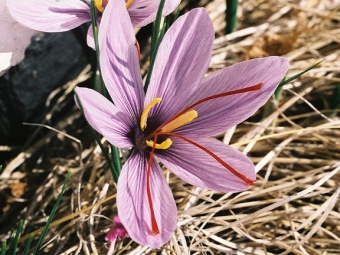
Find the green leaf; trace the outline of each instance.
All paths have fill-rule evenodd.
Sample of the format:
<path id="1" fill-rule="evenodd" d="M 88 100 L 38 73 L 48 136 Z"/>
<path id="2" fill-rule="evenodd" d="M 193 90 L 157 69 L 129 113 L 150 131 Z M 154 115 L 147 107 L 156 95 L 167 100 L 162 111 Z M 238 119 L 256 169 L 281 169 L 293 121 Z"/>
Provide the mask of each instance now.
<path id="1" fill-rule="evenodd" d="M 226 0 L 226 28 L 225 33 L 228 34 L 232 33 L 235 30 L 236 26 L 237 18 L 237 14 L 238 0 Z"/>
<path id="2" fill-rule="evenodd" d="M 16 253 L 18 242 L 19 239 L 23 228 L 23 222 L 24 221 L 20 220 L 19 225 L 17 229 L 12 235 L 10 241 L 8 253 L 9 255 L 16 254 Z"/>
<path id="3" fill-rule="evenodd" d="M 23 255 L 27 255 L 29 254 L 29 250 L 32 242 L 33 240 L 34 235 L 31 235 L 27 241 L 26 242 L 24 250 Z"/>
<path id="4" fill-rule="evenodd" d="M 52 222 L 56 212 L 58 208 L 64 193 L 68 182 L 69 182 L 70 176 L 70 172 L 68 172 L 64 181 L 61 192 L 60 193 L 55 204 L 54 205 L 50 215 L 42 232 L 40 236 L 37 244 L 33 253 L 33 255 L 34 255 L 38 254 L 39 250 L 40 249 L 45 238 L 50 225 Z"/>
<path id="5" fill-rule="evenodd" d="M 282 80 L 278 86 L 279 86 L 279 87 L 289 83 L 290 82 L 296 79 L 301 76 L 305 73 L 309 71 L 317 66 L 322 62 L 325 60 L 322 60 L 313 65 L 309 67 L 303 71 L 287 79 Z"/>
<path id="6" fill-rule="evenodd" d="M 164 9 L 165 0 L 161 0 L 160 3 L 157 13 L 156 20 L 153 22 L 152 27 L 151 44 L 150 63 L 149 68 L 144 87 L 144 91 L 146 92 L 150 81 L 153 68 L 159 45 L 163 36 L 161 34 L 166 32 L 164 31 L 160 33 L 161 27 L 161 22 L 163 7 Z"/>
<path id="7" fill-rule="evenodd" d="M 2 244 L 1 251 L 0 255 L 6 255 L 6 251 L 7 247 L 6 242 L 5 240 Z"/>

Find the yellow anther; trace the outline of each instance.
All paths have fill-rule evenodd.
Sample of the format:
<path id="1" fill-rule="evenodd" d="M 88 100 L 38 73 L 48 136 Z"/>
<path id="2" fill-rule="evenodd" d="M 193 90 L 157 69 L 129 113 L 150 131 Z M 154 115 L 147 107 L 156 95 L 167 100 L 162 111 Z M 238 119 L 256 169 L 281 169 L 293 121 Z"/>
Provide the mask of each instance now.
<path id="1" fill-rule="evenodd" d="M 150 102 L 146 107 L 142 113 L 140 121 L 140 127 L 142 131 L 144 131 L 147 125 L 147 120 L 148 114 L 152 107 L 158 103 L 161 102 L 162 99 L 160 98 L 156 98 Z"/>
<path id="2" fill-rule="evenodd" d="M 130 5 L 131 7 L 131 4 L 135 1 L 133 0 L 128 0 L 126 3 L 126 7 L 127 9 Z"/>
<path id="3" fill-rule="evenodd" d="M 103 0 L 95 0 L 95 6 L 98 10 L 99 12 L 103 12 L 103 8 L 102 3 Z"/>
<path id="4" fill-rule="evenodd" d="M 166 140 L 159 144 L 158 145 L 156 142 L 155 149 L 168 149 L 172 144 L 172 140 L 168 138 Z M 151 141 L 146 141 L 146 143 L 148 146 L 153 147 L 154 143 L 154 142 L 150 140 Z"/>
<path id="5" fill-rule="evenodd" d="M 175 129 L 180 127 L 190 122 L 199 116 L 196 110 L 191 110 L 181 115 L 164 126 L 161 130 L 161 132 L 170 132 Z"/>

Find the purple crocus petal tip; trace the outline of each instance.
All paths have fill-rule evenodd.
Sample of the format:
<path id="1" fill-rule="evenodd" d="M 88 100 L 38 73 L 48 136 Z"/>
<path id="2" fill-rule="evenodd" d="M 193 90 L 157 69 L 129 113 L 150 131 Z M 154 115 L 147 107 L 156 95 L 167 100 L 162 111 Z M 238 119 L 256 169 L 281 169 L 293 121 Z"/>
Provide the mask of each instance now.
<path id="1" fill-rule="evenodd" d="M 61 32 L 70 30 L 90 20 L 91 18 L 89 5 L 85 1 L 63 0 L 27 0 L 23 1 L 11 0 L 7 0 L 7 5 L 11 14 L 17 21 L 25 26 L 35 30 L 46 32 Z"/>
<path id="2" fill-rule="evenodd" d="M 155 62 L 152 76 L 146 97 L 146 102 L 148 103 L 155 98 L 159 97 L 163 99 L 162 104 L 155 107 L 151 110 L 160 112 L 157 117 L 164 121 L 172 117 L 187 106 L 195 97 L 193 94 L 201 84 L 203 78 L 209 65 L 212 52 L 212 48 L 214 36 L 214 29 L 210 18 L 207 12 L 204 8 L 196 8 L 177 19 L 175 23 L 171 26 L 165 35 L 159 47 Z"/>
<path id="3" fill-rule="evenodd" d="M 166 180 L 156 160 L 152 160 L 152 162 L 149 179 L 149 186 L 151 194 L 151 203 L 149 200 L 147 189 L 147 175 L 148 155 L 137 150 L 133 150 L 132 154 L 123 167 L 118 181 L 117 198 L 117 206 L 120 219 L 127 230 L 131 238 L 140 244 L 148 246 L 152 248 L 157 248 L 163 245 L 169 241 L 176 227 L 177 217 L 177 208 L 172 193 Z"/>
<path id="4" fill-rule="evenodd" d="M 158 158 L 170 171 L 174 173 L 186 182 L 198 187 L 224 192 L 240 192 L 249 189 L 254 183 L 256 179 L 254 166 L 250 159 L 245 155 L 232 147 L 228 146 L 217 140 L 212 138 L 207 138 L 186 134 L 183 141 L 178 135 L 171 137 L 173 144 L 169 149 L 157 153 Z"/>
<path id="5" fill-rule="evenodd" d="M 121 222 L 119 216 L 115 216 L 113 222 L 114 220 L 114 223 L 105 237 L 105 240 L 112 243 L 113 242 L 114 242 L 118 239 L 123 239 L 129 237 L 129 235 L 127 231 Z"/>
<path id="6" fill-rule="evenodd" d="M 95 130 L 103 135 L 109 142 L 117 147 L 121 148 L 130 147 L 133 145 L 127 135 L 130 131 L 130 127 L 133 126 L 130 119 L 106 98 L 97 92 L 91 89 L 77 87 L 75 90 L 78 97 L 75 98 L 76 102 L 79 106 L 78 98 L 80 101 L 81 107 L 88 122 Z"/>
<path id="7" fill-rule="evenodd" d="M 99 42 L 101 70 L 104 82 L 109 93 L 116 106 L 134 119 L 138 119 L 143 106 L 144 94 L 140 69 L 138 53 L 136 46 L 136 40 L 133 27 L 125 5 L 125 1 L 119 0 L 110 0 L 104 11 L 100 26 L 98 38 Z"/>
<path id="8" fill-rule="evenodd" d="M 281 57 L 269 57 L 265 58 L 261 58 L 244 61 L 216 71 L 204 78 L 202 84 L 193 93 L 191 98 L 195 101 L 199 101 L 209 97 L 218 95 L 231 91 L 230 95 L 214 99 L 203 103 L 194 108 L 200 116 L 205 116 L 209 115 L 209 118 L 198 118 L 186 126 L 182 128 L 183 132 L 204 136 L 214 136 L 220 134 L 230 127 L 236 125 L 245 120 L 255 113 L 258 109 L 266 103 L 273 94 L 278 85 L 288 70 L 289 64 L 288 59 Z M 236 93 L 241 90 L 244 92 Z"/>
<path id="9" fill-rule="evenodd" d="M 152 22 L 156 19 L 158 9 L 160 1 L 158 0 L 135 0 L 128 9 L 131 19 L 131 21 L 134 27 L 142 27 Z M 162 12 L 162 16 L 166 16 L 173 12 L 179 5 L 181 1 L 182 0 L 166 0 L 164 4 L 164 7 Z"/>

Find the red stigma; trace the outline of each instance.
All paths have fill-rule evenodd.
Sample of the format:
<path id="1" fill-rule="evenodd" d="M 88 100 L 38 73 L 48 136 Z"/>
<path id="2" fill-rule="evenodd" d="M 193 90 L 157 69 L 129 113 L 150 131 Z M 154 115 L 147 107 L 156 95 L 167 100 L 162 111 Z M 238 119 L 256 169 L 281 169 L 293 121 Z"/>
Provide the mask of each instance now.
<path id="1" fill-rule="evenodd" d="M 175 133 L 167 132 L 168 133 L 161 133 L 176 137 L 185 141 L 193 145 L 202 150 L 208 154 L 212 157 L 223 166 L 233 174 L 239 178 L 248 185 L 251 186 L 253 186 L 255 182 L 249 179 L 244 175 L 240 173 L 232 167 L 211 151 L 203 146 L 185 137 Z"/>
<path id="2" fill-rule="evenodd" d="M 139 61 L 140 59 L 140 47 L 138 42 L 136 39 L 135 46 L 137 50 Z"/>
<path id="3" fill-rule="evenodd" d="M 159 127 L 149 136 L 147 137 L 151 137 L 158 133 L 162 128 L 172 121 L 196 106 L 208 101 L 215 99 L 220 98 L 227 96 L 238 94 L 240 94 L 253 91 L 260 90 L 262 86 L 262 83 L 260 83 L 258 84 L 240 89 L 225 92 L 206 97 L 196 102 L 183 110 L 176 115 L 174 117 L 167 121 Z"/>
<path id="4" fill-rule="evenodd" d="M 152 233 L 153 235 L 157 235 L 160 233 L 155 216 L 152 199 L 150 183 L 151 167 L 152 162 L 154 155 L 155 148 L 157 139 L 157 134 L 154 139 L 154 143 L 151 150 L 149 160 L 148 158 L 147 173 L 146 180 L 147 196 L 149 204 L 150 213 L 151 217 L 151 227 Z"/>

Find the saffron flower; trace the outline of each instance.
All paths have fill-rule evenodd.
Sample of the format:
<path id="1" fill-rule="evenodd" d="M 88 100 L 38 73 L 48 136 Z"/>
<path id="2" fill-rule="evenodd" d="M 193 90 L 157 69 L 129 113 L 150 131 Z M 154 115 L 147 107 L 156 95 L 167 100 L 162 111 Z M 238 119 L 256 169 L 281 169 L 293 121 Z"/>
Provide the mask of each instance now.
<path id="1" fill-rule="evenodd" d="M 110 229 L 105 238 L 106 241 L 113 242 L 118 238 L 118 239 L 122 239 L 128 237 L 130 237 L 129 236 L 125 228 L 122 224 L 120 220 L 119 216 L 115 216 L 113 220 L 114 222 L 113 226 Z"/>
<path id="2" fill-rule="evenodd" d="M 121 222 L 119 216 L 115 216 L 113 220 L 114 222 L 114 223 L 105 237 L 105 240 L 109 242 L 110 242 L 110 246 L 108 254 L 112 254 L 114 250 L 115 243 L 117 239 L 125 239 L 123 238 L 129 237 L 129 235 L 127 231 Z"/>
<path id="3" fill-rule="evenodd" d="M 197 8 L 180 17 L 168 30 L 159 46 L 148 90 L 144 94 L 137 50 L 135 46 L 135 36 L 131 23 L 125 22 L 128 18 L 125 3 L 120 0 L 110 0 L 115 3 L 107 7 L 103 17 L 99 34 L 100 57 L 103 79 L 114 104 L 95 91 L 87 88 L 75 88 L 86 118 L 93 128 L 100 133 L 113 145 L 120 148 L 131 148 L 130 156 L 122 168 L 117 186 L 117 206 L 120 219 L 132 239 L 141 244 L 154 248 L 159 247 L 169 241 L 176 227 L 176 205 L 171 191 L 160 167 L 159 162 L 183 180 L 195 186 L 223 192 L 238 192 L 246 190 L 255 183 L 255 167 L 247 156 L 237 150 L 211 137 L 218 134 L 248 118 L 269 99 L 289 67 L 286 58 L 272 57 L 252 60 L 233 65 L 215 72 L 204 78 L 212 53 L 214 31 L 212 23 L 205 9 Z"/>
<path id="4" fill-rule="evenodd" d="M 83 24 L 91 20 L 91 0 L 8 0 L 8 7 L 12 16 L 20 23 L 32 29 L 45 32 L 61 32 L 70 30 Z M 126 9 L 127 9 L 132 23 L 134 27 L 141 27 L 146 25 L 155 20 L 160 1 L 161 0 L 126 0 Z M 165 17 L 176 9 L 181 0 L 166 0 L 162 13 Z M 99 25 L 102 14 L 107 5 L 110 0 L 94 0 L 97 11 L 98 23 Z M 91 26 L 88 31 L 88 36 L 87 41 L 89 46 L 94 48 L 93 31 Z"/>

